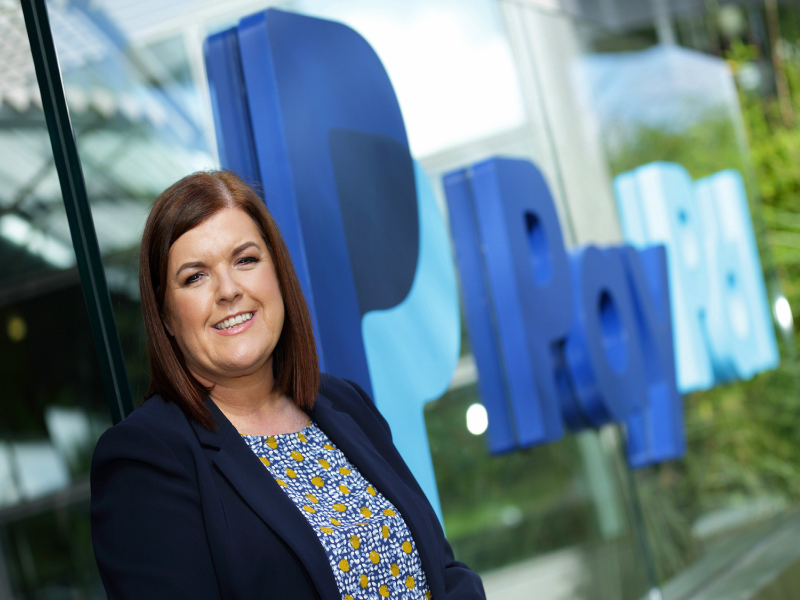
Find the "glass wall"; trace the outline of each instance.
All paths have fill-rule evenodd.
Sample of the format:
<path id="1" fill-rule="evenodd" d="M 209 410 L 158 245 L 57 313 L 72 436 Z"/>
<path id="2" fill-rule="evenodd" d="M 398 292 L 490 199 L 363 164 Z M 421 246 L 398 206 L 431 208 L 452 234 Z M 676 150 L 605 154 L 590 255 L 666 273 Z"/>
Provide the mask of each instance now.
<path id="1" fill-rule="evenodd" d="M 483 575 L 490 598 L 639 599 L 661 585 L 666 598 L 688 598 L 793 517 L 798 498 L 797 395 L 800 391 L 791 310 L 798 303 L 797 266 L 800 262 L 796 111 L 800 90 L 800 29 L 797 9 L 694 3 L 581 2 L 488 0 L 296 0 L 272 4 L 286 10 L 346 22 L 370 42 L 385 65 L 403 112 L 412 154 L 423 165 L 446 214 L 442 175 L 494 155 L 526 158 L 540 167 L 552 191 L 567 246 L 610 245 L 628 240 L 615 191 L 618 176 L 660 160 L 682 165 L 694 181 L 731 168 L 743 175 L 770 300 L 778 319 L 779 368 L 684 395 L 688 452 L 684 459 L 631 471 L 625 456 L 625 430 L 615 425 L 568 435 L 557 442 L 492 457 L 479 426 L 468 428 L 469 410 L 481 401 L 467 327 L 463 328 L 461 357 L 448 393 L 426 406 L 425 415 L 446 530 L 457 557 Z M 88 463 L 96 437 L 110 424 L 24 32 L 18 3 L 0 3 L 0 88 L 2 100 L 0 222 L 2 325 L 0 367 L 9 386 L 0 406 L 0 598 L 103 598 L 90 545 L 88 519 Z M 48 9 L 135 403 L 142 398 L 149 381 L 137 289 L 137 244 L 150 205 L 159 192 L 188 172 L 219 166 L 202 50 L 203 39 L 270 3 L 106 0 L 91 3 L 51 0 Z"/>
<path id="2" fill-rule="evenodd" d="M 102 590 L 90 543 L 89 506 L 89 471 L 91 455 L 97 438 L 111 423 L 54 164 L 20 6 L 14 2 L 0 3 L 0 124 L 0 324 L 0 375 L 5 383 L 0 406 L 0 598 L 53 598 L 102 597 Z M 92 122 L 79 118 L 74 122 L 77 129 L 90 127 Z"/>

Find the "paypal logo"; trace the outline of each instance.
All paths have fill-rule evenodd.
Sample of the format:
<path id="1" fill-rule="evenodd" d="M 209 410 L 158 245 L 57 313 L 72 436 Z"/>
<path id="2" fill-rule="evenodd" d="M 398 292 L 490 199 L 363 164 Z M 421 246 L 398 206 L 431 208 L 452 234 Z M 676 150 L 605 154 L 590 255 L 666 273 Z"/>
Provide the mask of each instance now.
<path id="1" fill-rule="evenodd" d="M 446 176 L 445 183 L 464 296 L 464 303 L 480 377 L 481 393 L 489 415 L 490 448 L 496 453 L 560 438 L 564 425 L 573 431 L 614 421 L 626 423 L 628 459 L 634 468 L 680 456 L 686 451 L 680 391 L 702 389 L 777 366 L 779 358 L 743 183 L 739 173 L 729 169 L 694 183 L 680 164 L 654 163 L 616 177 L 615 185 L 621 221 L 629 245 L 604 248 L 586 247 L 566 252 L 550 192 L 539 170 L 527 161 L 492 159 Z"/>
<path id="2" fill-rule="evenodd" d="M 460 344 L 460 319 L 455 267 L 446 227 L 425 174 L 411 157 L 401 112 L 387 73 L 373 49 L 359 34 L 342 24 L 269 9 L 241 20 L 237 26 L 207 38 L 205 51 L 221 164 L 262 185 L 266 202 L 285 238 L 311 311 L 323 369 L 364 386 L 391 425 L 397 447 L 441 516 L 423 414 L 424 404 L 446 392 L 457 361 Z M 729 321 L 714 321 L 712 308 L 721 302 L 732 307 L 731 320 L 741 313 L 729 287 L 708 293 L 678 316 L 675 306 L 683 306 L 670 291 L 674 270 L 670 232 L 651 228 L 648 195 L 664 183 L 638 175 L 617 179 L 620 201 L 630 217 L 631 245 L 608 248 L 587 247 L 566 253 L 551 194 L 539 170 L 528 161 L 493 159 L 448 175 L 445 184 L 467 321 L 480 377 L 479 387 L 489 415 L 489 447 L 496 453 L 558 439 L 565 426 L 573 431 L 614 421 L 627 423 L 629 460 L 636 466 L 680 456 L 685 451 L 681 400 L 675 378 L 675 347 L 680 361 L 683 339 L 673 338 L 673 323 L 686 317 L 705 325 L 696 349 L 702 346 L 722 378 L 743 365 L 720 340 Z M 696 253 L 720 265 L 745 222 L 743 218 L 713 234 L 716 246 L 698 233 Z M 721 199 L 730 184 L 714 180 L 702 193 Z M 742 289 L 753 283 L 742 270 L 736 273 Z M 672 192 L 665 188 L 662 205 L 671 211 Z M 756 319 L 748 319 L 748 331 L 755 331 Z M 763 368 L 764 362 L 741 368 Z"/>

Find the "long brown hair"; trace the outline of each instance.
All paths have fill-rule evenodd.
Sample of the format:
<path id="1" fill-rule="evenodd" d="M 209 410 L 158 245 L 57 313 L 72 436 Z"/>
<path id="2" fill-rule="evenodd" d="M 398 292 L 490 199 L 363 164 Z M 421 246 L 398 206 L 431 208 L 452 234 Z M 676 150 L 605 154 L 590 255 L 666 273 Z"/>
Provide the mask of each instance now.
<path id="1" fill-rule="evenodd" d="M 180 180 L 159 195 L 152 208 L 144 229 L 140 250 L 139 279 L 143 317 L 146 331 L 150 369 L 152 379 L 144 400 L 158 394 L 168 401 L 173 401 L 207 429 L 216 427 L 203 399 L 211 390 L 200 383 L 188 370 L 185 359 L 174 338 L 168 334 L 163 323 L 169 250 L 179 237 L 205 221 L 224 208 L 238 208 L 245 211 L 254 221 L 271 254 L 284 303 L 284 325 L 272 357 L 276 390 L 292 399 L 300 409 L 311 410 L 319 387 L 319 366 L 309 312 L 286 245 L 274 220 L 261 199 L 241 178 L 229 171 L 196 172 Z"/>

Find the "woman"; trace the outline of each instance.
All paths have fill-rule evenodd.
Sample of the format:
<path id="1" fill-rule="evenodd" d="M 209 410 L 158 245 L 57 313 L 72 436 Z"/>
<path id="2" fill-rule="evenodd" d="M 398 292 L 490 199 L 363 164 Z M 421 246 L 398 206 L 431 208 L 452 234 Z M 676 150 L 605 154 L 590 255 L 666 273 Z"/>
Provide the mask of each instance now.
<path id="1" fill-rule="evenodd" d="M 155 202 L 144 231 L 140 253 L 140 287 L 152 378 L 146 402 L 124 421 L 104 433 L 97 445 L 92 466 L 92 536 L 101 576 L 110 599 L 238 599 L 484 598 L 481 580 L 453 556 L 432 508 L 392 443 L 388 426 L 366 394 L 354 383 L 319 373 L 309 314 L 286 247 L 262 200 L 236 176 L 226 171 L 192 174 L 167 189 Z"/>

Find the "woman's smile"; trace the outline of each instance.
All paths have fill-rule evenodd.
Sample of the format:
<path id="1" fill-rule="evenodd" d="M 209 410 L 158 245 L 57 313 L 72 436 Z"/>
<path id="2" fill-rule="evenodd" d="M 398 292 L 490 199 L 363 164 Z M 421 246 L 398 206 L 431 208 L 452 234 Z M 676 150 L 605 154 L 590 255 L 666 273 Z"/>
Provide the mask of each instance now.
<path id="1" fill-rule="evenodd" d="M 257 312 L 254 311 L 252 312 L 244 312 L 233 315 L 214 325 L 214 329 L 225 335 L 234 335 L 248 329 L 252 323 L 251 321 Z"/>

